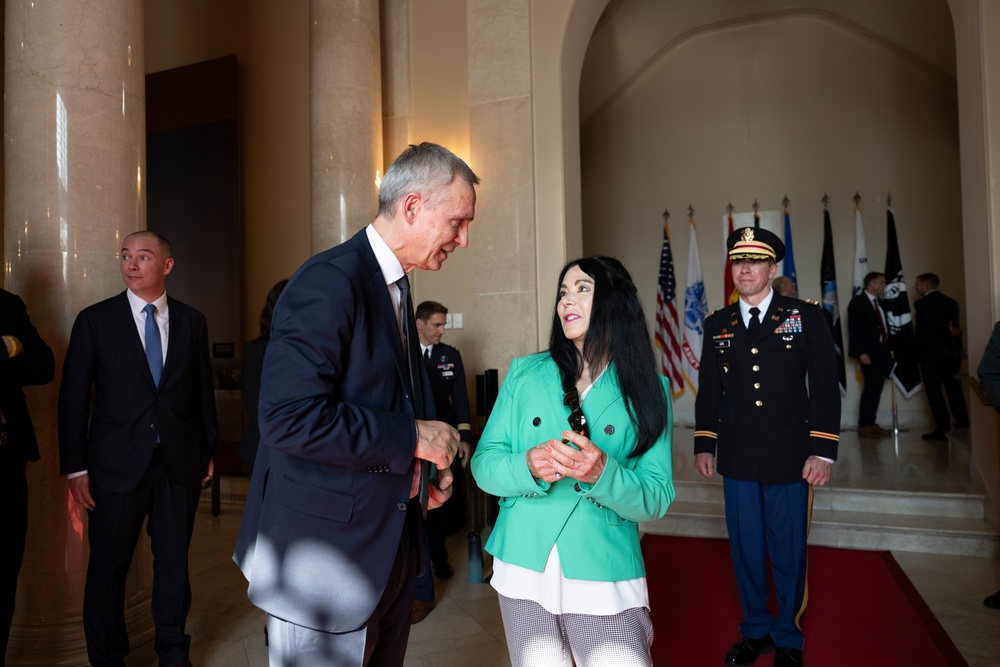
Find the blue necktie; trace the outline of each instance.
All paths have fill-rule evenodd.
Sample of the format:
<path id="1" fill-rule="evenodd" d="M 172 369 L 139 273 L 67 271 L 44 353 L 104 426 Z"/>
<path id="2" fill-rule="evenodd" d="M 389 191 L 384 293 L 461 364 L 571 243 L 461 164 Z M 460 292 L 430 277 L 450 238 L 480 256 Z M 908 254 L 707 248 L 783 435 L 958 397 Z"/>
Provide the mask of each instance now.
<path id="1" fill-rule="evenodd" d="M 146 312 L 145 331 L 145 349 L 148 365 L 154 381 L 154 384 L 158 386 L 162 373 L 163 362 L 162 355 L 162 346 L 159 328 L 155 320 L 156 305 L 149 303 L 142 309 Z"/>

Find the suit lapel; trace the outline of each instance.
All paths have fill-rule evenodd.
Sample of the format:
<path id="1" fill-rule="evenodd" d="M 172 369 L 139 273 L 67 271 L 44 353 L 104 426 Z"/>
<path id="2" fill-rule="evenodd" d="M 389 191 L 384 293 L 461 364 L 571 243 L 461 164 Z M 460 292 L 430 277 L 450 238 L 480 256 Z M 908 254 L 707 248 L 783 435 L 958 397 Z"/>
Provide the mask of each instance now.
<path id="1" fill-rule="evenodd" d="M 169 319 L 166 356 L 159 386 L 164 386 L 177 363 L 177 359 L 182 356 L 182 350 L 185 344 L 190 323 L 184 305 L 168 296 L 168 315 Z"/>
<path id="2" fill-rule="evenodd" d="M 111 320 L 109 328 L 121 342 L 117 349 L 132 358 L 131 365 L 145 369 L 146 377 L 152 386 L 153 381 L 148 362 L 146 358 L 142 340 L 139 333 L 126 291 L 119 294 L 118 302 L 111 311 Z"/>
<path id="3" fill-rule="evenodd" d="M 355 243 L 363 272 L 365 297 L 380 337 L 391 352 L 400 380 L 404 386 L 409 386 L 409 372 L 404 354 L 403 344 L 398 321 L 391 297 L 379 264 L 368 240 L 366 230 L 362 229 L 348 242 Z"/>

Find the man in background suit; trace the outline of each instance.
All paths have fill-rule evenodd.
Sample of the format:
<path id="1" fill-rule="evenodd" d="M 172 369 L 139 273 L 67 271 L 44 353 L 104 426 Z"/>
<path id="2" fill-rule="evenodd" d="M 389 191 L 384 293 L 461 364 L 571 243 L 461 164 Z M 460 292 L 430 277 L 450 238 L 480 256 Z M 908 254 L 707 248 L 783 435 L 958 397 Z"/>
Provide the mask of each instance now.
<path id="1" fill-rule="evenodd" d="M 878 407 L 885 379 L 890 369 L 888 325 L 881 299 L 886 283 L 884 273 L 870 272 L 864 277 L 864 291 L 851 299 L 848 308 L 848 328 L 849 334 L 848 355 L 859 359 L 863 376 L 863 387 L 860 399 L 858 435 L 862 437 L 876 439 L 889 434 L 887 430 L 880 428 L 876 422 Z"/>
<path id="2" fill-rule="evenodd" d="M 922 436 L 924 440 L 947 441 L 947 432 L 950 428 L 949 407 L 957 429 L 969 427 L 968 412 L 960 381 L 957 377 L 964 354 L 959 323 L 959 307 L 958 302 L 939 291 L 939 277 L 932 273 L 924 273 L 916 277 L 915 287 L 919 297 L 914 303 L 916 319 L 915 329 L 918 357 L 926 395 L 935 423 L 935 430 Z M 947 393 L 948 406 L 945 403 L 944 392 Z"/>
<path id="3" fill-rule="evenodd" d="M 200 312 L 166 295 L 165 279 L 175 265 L 169 241 L 154 232 L 144 231 L 126 236 L 121 251 L 120 267 L 126 291 L 82 310 L 75 321 L 67 350 L 58 406 L 61 474 L 67 475 L 72 498 L 89 512 L 90 555 L 84 600 L 84 626 L 90 662 L 96 667 L 124 665 L 129 646 L 124 613 L 126 577 L 145 517 L 154 559 L 152 612 L 155 628 L 154 646 L 161 665 L 189 667 L 190 637 L 183 631 L 191 602 L 187 555 L 202 485 L 212 478 L 217 422 L 206 321 Z"/>
<path id="4" fill-rule="evenodd" d="M 423 418 L 432 411 L 430 389 L 422 368 L 406 274 L 414 269 L 437 270 L 452 251 L 468 244 L 468 227 L 474 215 L 476 176 L 463 161 L 439 145 L 424 143 L 405 150 L 383 176 L 376 220 L 345 243 L 312 257 L 294 274 L 277 303 L 261 383 L 259 418 L 261 444 L 233 557 L 249 581 L 249 599 L 268 613 L 269 656 L 272 667 L 295 665 L 402 665 L 408 638 L 413 585 L 423 550 L 419 527 L 423 501 L 433 508 L 443 503 L 451 493 L 451 465 L 460 439 L 453 426 Z M 425 461 L 439 466 L 437 484 L 427 491 L 431 473 Z"/>
<path id="5" fill-rule="evenodd" d="M 34 430 L 25 399 L 23 386 L 47 384 L 54 378 L 54 355 L 30 321 L 25 303 L 17 296 L 0 288 L 0 333 L 3 343 L 0 347 L 0 504 L 3 508 L 5 520 L 5 544 L 0 551 L 0 667 L 5 664 L 5 657 L 15 605 L 17 581 L 23 559 L 28 521 L 28 491 L 26 463 L 40 459 Z"/>
<path id="6" fill-rule="evenodd" d="M 411 612 L 411 622 L 416 623 L 424 619 L 435 606 L 434 576 L 446 580 L 453 576 L 453 569 L 448 561 L 446 537 L 465 525 L 465 483 L 463 471 L 469 464 L 471 453 L 471 419 L 465 372 L 461 355 L 457 349 L 441 342 L 449 309 L 436 301 L 425 301 L 416 306 L 415 317 L 422 359 L 428 373 L 433 394 L 436 418 L 457 428 L 460 438 L 457 455 L 462 467 L 454 470 L 453 496 L 450 502 L 436 511 L 428 514 L 426 524 L 431 566 L 417 579 L 415 595 Z"/>

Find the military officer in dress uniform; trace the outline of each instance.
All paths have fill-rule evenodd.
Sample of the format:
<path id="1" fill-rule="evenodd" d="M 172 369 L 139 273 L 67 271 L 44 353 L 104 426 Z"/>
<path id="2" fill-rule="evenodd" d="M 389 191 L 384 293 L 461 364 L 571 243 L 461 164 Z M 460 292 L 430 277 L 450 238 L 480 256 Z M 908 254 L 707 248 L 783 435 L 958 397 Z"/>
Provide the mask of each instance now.
<path id="1" fill-rule="evenodd" d="M 784 254 L 783 242 L 770 231 L 750 227 L 737 230 L 727 240 L 733 280 L 740 294 L 739 301 L 707 317 L 696 408 L 695 454 L 697 470 L 705 477 L 713 477 L 716 466 L 723 478 L 727 527 L 743 615 L 739 630 L 740 638 L 724 659 L 728 665 L 752 665 L 760 654 L 777 649 L 774 666 L 802 666 L 803 635 L 799 623 L 806 602 L 806 541 L 809 527 L 812 487 L 827 484 L 839 445 L 840 401 L 834 342 L 818 305 L 775 293 L 769 285 Z M 768 555 L 771 563 L 778 605 L 776 618 L 768 609 Z"/>
<path id="2" fill-rule="evenodd" d="M 465 524 L 465 483 L 463 470 L 468 466 L 471 455 L 471 419 L 465 372 L 460 353 L 457 349 L 441 342 L 449 309 L 436 301 L 423 301 L 415 309 L 415 319 L 423 360 L 429 376 L 434 398 L 436 418 L 453 426 L 458 430 L 461 439 L 455 461 L 462 466 L 454 465 L 453 497 L 449 503 L 428 513 L 426 523 L 431 565 L 422 576 L 417 578 L 413 603 L 411 609 L 411 622 L 415 623 L 424 619 L 435 606 L 433 574 L 443 580 L 454 576 L 445 544 L 447 536 Z"/>

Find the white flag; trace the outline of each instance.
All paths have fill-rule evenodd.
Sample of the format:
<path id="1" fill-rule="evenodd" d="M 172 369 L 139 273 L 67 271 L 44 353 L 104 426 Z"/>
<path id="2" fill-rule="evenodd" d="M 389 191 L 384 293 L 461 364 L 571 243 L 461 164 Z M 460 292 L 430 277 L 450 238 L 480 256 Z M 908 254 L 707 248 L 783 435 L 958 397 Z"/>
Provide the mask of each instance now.
<path id="1" fill-rule="evenodd" d="M 689 252 L 687 266 L 687 282 L 685 293 L 683 355 L 682 370 L 696 395 L 699 387 L 699 378 L 700 362 L 703 345 L 704 323 L 708 308 L 703 280 L 694 220 L 689 220 L 690 230 Z"/>
<path id="2" fill-rule="evenodd" d="M 864 289 L 864 278 L 869 273 L 862 219 L 862 213 L 860 207 L 855 207 L 855 247 L 852 296 L 858 296 Z"/>

